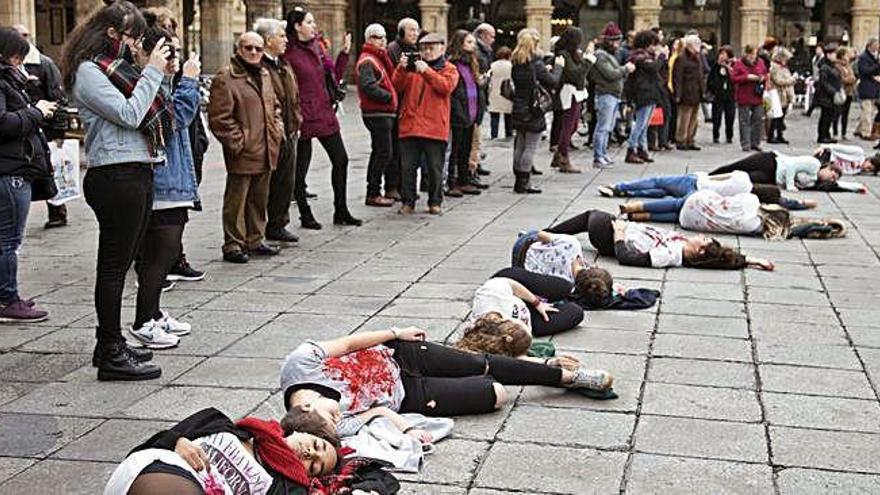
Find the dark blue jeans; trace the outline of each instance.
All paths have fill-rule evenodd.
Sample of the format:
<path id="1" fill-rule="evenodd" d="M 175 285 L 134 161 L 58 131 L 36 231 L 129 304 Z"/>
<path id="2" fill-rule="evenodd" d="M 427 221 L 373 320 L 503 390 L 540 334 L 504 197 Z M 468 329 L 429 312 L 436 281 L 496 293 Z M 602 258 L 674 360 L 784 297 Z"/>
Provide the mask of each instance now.
<path id="1" fill-rule="evenodd" d="M 680 198 L 666 198 L 643 202 L 644 210 L 650 213 L 650 221 L 676 223 L 678 220 L 680 211 L 687 198 L 684 197 Z"/>
<path id="2" fill-rule="evenodd" d="M 619 190 L 625 192 L 630 196 L 637 197 L 648 197 L 661 198 L 667 196 L 680 197 L 684 197 L 688 196 L 697 190 L 697 180 L 696 176 L 692 174 L 686 175 L 675 175 L 647 177 L 630 181 L 617 183 L 613 186 Z"/>
<path id="3" fill-rule="evenodd" d="M 19 298 L 17 282 L 17 264 L 18 250 L 21 245 L 31 200 L 31 183 L 19 176 L 1 176 L 0 181 L 0 303 L 5 304 L 15 301 Z"/>

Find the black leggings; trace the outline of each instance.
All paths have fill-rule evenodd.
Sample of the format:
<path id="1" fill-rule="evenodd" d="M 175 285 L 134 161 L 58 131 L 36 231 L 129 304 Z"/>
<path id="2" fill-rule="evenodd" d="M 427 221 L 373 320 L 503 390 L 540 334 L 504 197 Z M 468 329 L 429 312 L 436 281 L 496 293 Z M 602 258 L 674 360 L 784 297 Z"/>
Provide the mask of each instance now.
<path id="1" fill-rule="evenodd" d="M 203 495 L 204 491 L 192 474 L 184 469 L 174 465 L 170 465 L 160 461 L 155 461 L 141 471 L 130 486 L 127 495 L 162 495 L 166 494 L 187 495 Z"/>
<path id="2" fill-rule="evenodd" d="M 587 211 L 548 228 L 544 230 L 551 233 L 574 235 L 582 233 L 588 233 L 591 244 L 597 249 L 600 254 L 607 256 L 615 256 L 614 246 L 613 229 L 612 223 L 614 216 L 606 212 L 599 210 L 587 210 Z"/>
<path id="3" fill-rule="evenodd" d="M 134 328 L 138 328 L 151 319 L 158 319 L 162 317 L 160 310 L 160 301 L 162 285 L 168 273 L 176 263 L 181 251 L 181 242 L 186 219 L 186 210 L 182 208 L 153 211 L 141 248 L 135 267 L 138 278 L 137 307 L 134 323 Z"/>
<path id="4" fill-rule="evenodd" d="M 744 158 L 724 166 L 720 167 L 709 173 L 709 175 L 717 175 L 730 173 L 734 171 L 742 171 L 748 174 L 753 184 L 776 184 L 776 177 L 777 165 L 775 153 L 769 152 L 758 152 L 750 155 Z"/>
<path id="5" fill-rule="evenodd" d="M 317 138 L 325 150 L 331 162 L 331 179 L 334 195 L 334 206 L 336 214 L 341 215 L 348 213 L 346 198 L 348 156 L 340 132 L 331 135 Z M 306 196 L 306 179 L 312 155 L 312 139 L 299 139 L 297 145 L 297 151 L 294 190 L 294 195 L 301 218 L 313 218 Z"/>
<path id="6" fill-rule="evenodd" d="M 452 140 L 447 172 L 447 183 L 450 188 L 467 185 L 470 179 L 469 160 L 472 144 L 474 129 L 474 125 L 467 127 L 451 127 Z"/>
<path id="7" fill-rule="evenodd" d="M 530 272 L 523 268 L 517 267 L 509 267 L 501 270 L 494 274 L 493 277 L 503 277 L 517 281 L 534 294 L 552 302 L 558 312 L 548 314 L 549 321 L 545 321 L 540 313 L 532 305 L 528 306 L 532 328 L 533 336 L 540 337 L 551 335 L 572 329 L 582 322 L 584 317 L 584 309 L 574 302 L 568 302 L 567 299 L 573 290 L 573 285 L 568 281 L 559 277 Z"/>
<path id="8" fill-rule="evenodd" d="M 493 385 L 496 382 L 506 385 L 539 385 L 557 387 L 561 386 L 562 369 L 498 355 L 472 353 L 429 342 L 390 341 L 387 345 L 395 349 L 394 358 L 400 366 L 405 395 L 399 413 L 418 413 L 430 416 L 451 416 L 488 413 L 494 411 L 497 400 Z"/>

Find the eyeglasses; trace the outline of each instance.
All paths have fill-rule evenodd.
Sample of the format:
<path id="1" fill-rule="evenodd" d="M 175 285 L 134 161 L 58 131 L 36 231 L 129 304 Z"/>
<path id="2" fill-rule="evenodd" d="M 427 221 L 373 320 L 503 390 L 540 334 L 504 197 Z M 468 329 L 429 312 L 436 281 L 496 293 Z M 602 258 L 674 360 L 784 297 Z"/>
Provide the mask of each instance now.
<path id="1" fill-rule="evenodd" d="M 370 38 L 373 39 L 384 39 L 387 37 L 384 35 L 371 35 Z"/>
<path id="2" fill-rule="evenodd" d="M 245 45 L 241 46 L 241 50 L 248 51 L 257 53 L 261 53 L 264 51 L 264 47 L 256 45 Z"/>

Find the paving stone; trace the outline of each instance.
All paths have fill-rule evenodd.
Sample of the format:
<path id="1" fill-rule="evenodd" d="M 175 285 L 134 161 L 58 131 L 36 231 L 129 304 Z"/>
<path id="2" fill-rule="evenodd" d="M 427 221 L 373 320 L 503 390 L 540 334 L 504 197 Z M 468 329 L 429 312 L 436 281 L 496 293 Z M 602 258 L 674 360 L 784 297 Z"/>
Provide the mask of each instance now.
<path id="1" fill-rule="evenodd" d="M 40 386 L 42 384 L 30 382 L 17 382 L 5 381 L 0 384 L 0 405 L 10 402 L 29 393 Z"/>
<path id="2" fill-rule="evenodd" d="M 340 280 L 329 283 L 316 292 L 321 295 L 348 295 L 355 296 L 368 294 L 374 296 L 380 296 L 390 298 L 398 296 L 409 286 L 409 282 L 393 281 L 374 281 L 368 282 L 360 280 Z"/>
<path id="3" fill-rule="evenodd" d="M 241 358 L 211 357 L 173 381 L 175 385 L 192 385 L 214 387 L 227 387 L 269 389 L 277 389 L 279 385 L 279 371 L 283 360 L 275 359 Z"/>
<path id="4" fill-rule="evenodd" d="M 878 435 L 873 433 L 863 433 L 840 431 L 828 431 L 770 426 L 770 436 L 773 447 L 774 463 L 785 466 L 811 467 L 838 470 L 847 470 L 880 474 L 880 456 L 877 455 Z"/>
<path id="5" fill-rule="evenodd" d="M 789 288 L 812 290 L 819 291 L 823 290 L 822 283 L 813 275 L 804 276 L 784 275 L 776 271 L 768 272 L 753 270 L 748 270 L 746 273 L 747 282 L 749 287 Z"/>
<path id="6" fill-rule="evenodd" d="M 225 310 L 216 310 L 198 309 L 183 316 L 180 320 L 190 323 L 196 328 L 214 332 L 243 334 L 249 333 L 271 321 L 276 317 L 277 313 L 273 312 L 241 311 L 230 312 Z"/>
<path id="7" fill-rule="evenodd" d="M 36 459 L 29 459 L 8 457 L 0 458 L 0 490 L 2 490 L 2 483 L 17 474 L 23 471 L 35 463 Z"/>
<path id="8" fill-rule="evenodd" d="M 475 471 L 479 462 L 484 457 L 489 444 L 483 442 L 459 439 L 447 439 L 437 443 L 435 452 L 426 457 L 422 469 L 418 474 L 400 473 L 397 477 L 403 481 L 436 483 L 440 482 L 465 486 Z"/>
<path id="9" fill-rule="evenodd" d="M 725 317 L 737 318 L 745 316 L 745 308 L 742 302 L 689 298 L 684 298 L 668 299 L 663 295 L 663 302 L 662 311 L 665 313 Z"/>
<path id="10" fill-rule="evenodd" d="M 471 307 L 470 303 L 466 302 L 448 301 L 440 301 L 417 299 L 398 298 L 380 312 L 377 316 L 404 317 L 450 318 L 452 317 L 462 319 L 466 317 L 470 311 Z"/>
<path id="11" fill-rule="evenodd" d="M 692 459 L 642 454 L 634 454 L 630 473 L 627 485 L 627 492 L 634 493 L 693 494 L 738 494 L 773 493 L 773 473 L 770 466 L 700 459 Z"/>
<path id="12" fill-rule="evenodd" d="M 761 420 L 761 412 L 755 392 L 740 389 L 703 387 L 676 384 L 648 383 L 645 388 L 642 404 L 642 414 L 649 414 L 753 422 Z"/>
<path id="13" fill-rule="evenodd" d="M 876 399 L 874 393 L 863 372 L 774 365 L 760 365 L 760 371 L 763 390 L 767 392 L 781 392 L 834 397 L 846 397 L 866 399 Z"/>
<path id="14" fill-rule="evenodd" d="M 296 294 L 274 294 L 255 292 L 248 292 L 242 291 L 234 293 L 227 293 L 213 299 L 202 307 L 202 309 L 229 311 L 247 311 L 274 312 L 278 313 L 287 311 L 299 302 L 304 300 L 308 296 Z"/>
<path id="15" fill-rule="evenodd" d="M 154 354 L 153 362 L 162 368 L 162 375 L 158 379 L 150 381 L 151 384 L 165 384 L 169 383 L 201 362 L 205 359 L 200 356 L 191 356 L 167 355 L 164 351 L 160 354 Z M 97 383 L 97 377 L 96 369 L 89 363 L 62 377 L 60 381 L 80 383 Z M 90 360 L 87 356 L 83 358 Z"/>
<path id="16" fill-rule="evenodd" d="M 509 399 L 501 409 L 489 414 L 471 415 L 455 417 L 454 419 L 455 423 L 452 434 L 454 438 L 460 438 L 472 440 L 477 440 L 489 442 L 495 440 L 498 433 L 510 415 L 517 398 L 521 391 L 522 387 L 517 387 L 507 386 L 506 388 Z"/>
<path id="17" fill-rule="evenodd" d="M 856 370 L 860 370 L 861 366 L 852 349 L 848 347 L 827 345 L 819 347 L 815 346 L 802 346 L 793 341 L 787 344 L 769 343 L 760 340 L 756 342 L 758 359 L 760 363 L 784 364 Z"/>
<path id="18" fill-rule="evenodd" d="M 880 406 L 876 399 L 871 400 L 849 399 L 837 397 L 823 397 L 789 394 L 782 394 L 766 392 L 762 394 L 768 421 L 772 424 L 798 427 L 880 432 Z"/>
<path id="19" fill-rule="evenodd" d="M 852 308 L 856 309 L 870 307 L 876 303 L 877 299 L 877 294 L 873 293 L 854 292 L 830 290 L 829 292 L 829 296 L 834 306 L 838 308 Z"/>
<path id="20" fill-rule="evenodd" d="M 289 294 L 312 294 L 321 289 L 331 282 L 331 279 L 289 276 L 263 276 L 253 278 L 241 285 L 238 289 L 242 291 L 264 293 Z"/>
<path id="21" fill-rule="evenodd" d="M 712 283 L 696 284 L 688 282 L 667 282 L 663 288 L 663 297 L 664 301 L 685 298 L 707 299 L 716 300 L 739 301 L 744 301 L 744 292 L 741 284 L 716 284 Z"/>
<path id="22" fill-rule="evenodd" d="M 646 354 L 648 347 L 650 334 L 638 331 L 627 331 L 615 329 L 603 329 L 587 328 L 583 322 L 579 327 L 569 331 L 554 335 L 552 340 L 558 351 L 566 350 L 587 351 L 628 354 Z"/>
<path id="23" fill-rule="evenodd" d="M 830 307 L 808 307 L 786 306 L 776 304 L 754 303 L 749 302 L 749 313 L 753 325 L 767 326 L 771 326 L 778 322 L 792 322 L 807 323 L 815 325 L 821 325 L 834 326 L 839 325 L 839 321 L 837 317 Z"/>
<path id="24" fill-rule="evenodd" d="M 5 380 L 14 381 L 25 381 L 46 382 L 56 380 L 86 363 L 91 357 L 73 354 L 43 354 L 15 352 L 0 355 L 0 372 Z"/>
<path id="25" fill-rule="evenodd" d="M 611 411 L 635 413 L 638 406 L 641 382 L 616 379 L 613 386 L 615 393 L 620 397 L 612 400 L 600 400 L 590 399 L 565 389 L 535 386 L 524 387 L 519 403 L 524 404 L 552 407 L 569 408 L 597 411 Z"/>
<path id="26" fill-rule="evenodd" d="M 779 321 L 772 324 L 751 325 L 752 335 L 754 339 L 767 343 L 786 345 L 802 341 L 810 342 L 815 346 L 840 346 L 849 344 L 844 331 L 840 325 L 813 325 L 796 322 L 792 323 Z"/>
<path id="27" fill-rule="evenodd" d="M 307 340 L 325 340 L 340 337 L 351 333 L 358 325 L 362 324 L 364 317 L 356 316 L 332 315 L 319 315 L 299 313 L 287 313 L 281 315 L 270 323 L 250 335 L 243 337 L 221 353 L 225 356 L 279 358 L 284 358 L 297 347 Z"/>
<path id="28" fill-rule="evenodd" d="M 880 348 L 880 327 L 854 326 L 848 326 L 847 331 L 853 342 L 858 347 Z"/>
<path id="29" fill-rule="evenodd" d="M 409 483 L 405 482 L 400 484 L 400 490 L 398 493 L 401 495 L 465 495 L 468 493 L 476 493 L 473 491 L 469 492 L 465 489 L 466 488 L 442 485 L 436 485 L 424 483 Z"/>
<path id="30" fill-rule="evenodd" d="M 635 417 L 627 414 L 604 412 L 588 412 L 569 409 L 523 406 L 514 409 L 499 435 L 499 439 L 513 443 L 529 442 L 540 443 L 550 443 L 561 446 L 582 447 L 593 447 L 606 449 L 623 450 L 628 446 L 633 429 Z"/>
<path id="31" fill-rule="evenodd" d="M 204 408 L 213 407 L 217 408 L 232 418 L 242 417 L 253 408 L 253 404 L 257 404 L 269 397 L 269 390 L 251 390 L 207 387 L 179 386 L 163 388 L 157 392 L 135 403 L 123 411 L 122 415 L 129 418 L 171 421 L 179 421 Z"/>
<path id="32" fill-rule="evenodd" d="M 880 383 L 880 349 L 859 349 L 859 354 L 865 363 L 865 367 L 874 383 Z"/>
<path id="33" fill-rule="evenodd" d="M 752 361 L 750 344 L 746 340 L 686 335 L 658 334 L 655 339 L 653 352 L 657 356 L 665 356 L 706 359 L 748 362 Z"/>
<path id="34" fill-rule="evenodd" d="M 62 493 L 72 495 L 92 495 L 103 492 L 104 486 L 115 468 L 116 464 L 74 461 L 46 460 L 26 470 L 0 485 L 0 493 Z"/>
<path id="35" fill-rule="evenodd" d="M 583 449 L 530 445 L 519 445 L 499 442 L 494 444 L 482 466 L 475 482 L 477 487 L 522 491 L 536 491 L 560 493 L 582 493 L 585 487 L 596 493 L 609 493 L 618 491 L 626 457 L 624 453 L 598 451 L 590 449 Z"/>
<path id="36" fill-rule="evenodd" d="M 736 271 L 705 270 L 695 269 L 676 269 L 668 271 L 666 278 L 667 282 L 701 283 L 704 282 L 710 283 L 739 284 L 742 280 L 742 274 Z"/>
<path id="37" fill-rule="evenodd" d="M 739 338 L 748 338 L 748 326 L 745 318 L 732 318 L 668 314 L 664 311 L 660 313 L 657 333 L 664 333 L 693 334 L 702 335 Z"/>
<path id="38" fill-rule="evenodd" d="M 0 455 L 16 457 L 44 457 L 99 425 L 103 421 L 95 419 L 50 416 L 26 414 L 0 414 Z"/>
<path id="39" fill-rule="evenodd" d="M 781 471 L 777 475 L 779 493 L 783 495 L 798 495 L 808 493 L 826 493 L 869 494 L 876 493 L 877 488 L 880 484 L 880 476 L 851 473 L 844 473 L 795 468 L 790 468 Z"/>
<path id="40" fill-rule="evenodd" d="M 880 311 L 862 308 L 857 309 L 849 308 L 840 308 L 839 311 L 840 317 L 845 326 L 869 326 L 876 327 L 880 326 Z"/>
<path id="41" fill-rule="evenodd" d="M 1 409 L 5 412 L 18 412 L 22 413 L 73 416 L 104 417 L 115 414 L 141 398 L 159 389 L 158 385 L 143 384 L 133 387 L 125 383 L 94 382 L 96 383 L 49 383 L 20 398 L 5 405 Z"/>
<path id="42" fill-rule="evenodd" d="M 829 307 L 829 302 L 825 293 L 811 290 L 791 288 L 779 288 L 753 287 L 749 289 L 749 302 L 772 303 L 785 305 Z"/>
<path id="43" fill-rule="evenodd" d="M 162 351 L 161 356 L 174 356 L 172 355 L 202 357 L 214 355 L 239 340 L 243 338 L 242 334 L 209 331 L 198 328 L 198 324 L 189 335 L 185 336 L 178 347 Z M 162 364 L 161 359 L 159 364 Z"/>
<path id="44" fill-rule="evenodd" d="M 687 359 L 671 358 L 654 358 L 651 362 L 648 377 L 649 382 L 670 383 L 718 387 L 727 387 L 752 390 L 756 388 L 754 369 L 751 364 L 719 361 L 699 361 Z"/>
<path id="45" fill-rule="evenodd" d="M 20 326 L 12 326 L 4 325 L 0 334 L 0 352 L 4 352 L 20 346 L 57 330 L 57 328 L 50 327 Z"/>
<path id="46" fill-rule="evenodd" d="M 377 297 L 333 296 L 315 295 L 308 297 L 292 307 L 289 311 L 300 313 L 324 314 L 329 315 L 356 315 L 371 316 L 379 311 L 388 304 L 387 298 Z"/>
<path id="47" fill-rule="evenodd" d="M 651 416 L 643 415 L 640 420 L 635 437 L 635 447 L 637 451 L 642 452 L 752 462 L 767 462 L 767 447 L 764 435 L 764 429 L 761 425 L 698 419 Z"/>
<path id="48" fill-rule="evenodd" d="M 101 424 L 92 430 L 53 454 L 52 458 L 56 459 L 117 462 L 123 461 L 134 446 L 138 445 L 158 432 L 169 428 L 176 423 L 166 422 L 111 419 Z"/>
<path id="49" fill-rule="evenodd" d="M 586 316 L 587 326 L 591 328 L 607 328 L 649 332 L 653 330 L 655 326 L 656 314 L 656 308 L 634 311 L 595 311 L 589 312 Z"/>
<path id="50" fill-rule="evenodd" d="M 474 291 L 480 286 L 475 284 L 459 283 L 443 283 L 417 282 L 404 292 L 403 296 L 410 298 L 445 299 L 471 302 Z"/>

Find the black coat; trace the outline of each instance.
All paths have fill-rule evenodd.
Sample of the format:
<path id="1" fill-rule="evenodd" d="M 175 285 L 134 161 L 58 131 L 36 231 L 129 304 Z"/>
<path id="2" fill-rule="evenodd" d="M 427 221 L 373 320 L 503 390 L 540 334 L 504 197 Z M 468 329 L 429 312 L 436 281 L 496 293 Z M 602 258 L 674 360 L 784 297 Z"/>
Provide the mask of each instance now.
<path id="1" fill-rule="evenodd" d="M 685 50 L 676 59 L 673 69 L 673 83 L 674 99 L 678 104 L 689 105 L 699 105 L 702 99 L 705 84 L 702 60 L 698 54 L 694 55 L 690 54 Z"/>
<path id="2" fill-rule="evenodd" d="M 529 64 L 514 64 L 512 68 L 511 79 L 514 89 L 513 108 L 511 116 L 513 127 L 518 130 L 530 132 L 541 132 L 546 128 L 545 115 L 533 109 L 535 98 L 536 85 L 540 84 L 545 88 L 553 88 L 557 87 L 561 78 L 562 67 L 555 66 L 552 73 L 548 71 L 541 57 L 534 56 Z"/>
<path id="3" fill-rule="evenodd" d="M 645 49 L 637 49 L 630 52 L 630 59 L 635 65 L 636 69 L 628 77 L 625 83 L 624 92 L 626 99 L 634 104 L 637 109 L 650 105 L 661 105 L 663 100 L 662 85 L 660 71 L 663 65 L 663 61 L 654 58 Z"/>
<path id="4" fill-rule="evenodd" d="M 707 80 L 707 91 L 713 96 L 716 101 L 733 101 L 735 87 L 731 77 L 732 67 L 723 66 L 719 63 L 715 63 L 710 70 Z"/>
<path id="5" fill-rule="evenodd" d="M 5 176 L 15 175 L 30 179 L 48 174 L 51 167 L 47 141 L 41 130 L 41 126 L 45 124 L 42 113 L 32 105 L 25 87 L 26 78 L 19 69 L 0 62 L 0 175 Z"/>
<path id="6" fill-rule="evenodd" d="M 468 99 L 466 86 L 463 77 L 459 77 L 458 83 L 451 96 L 450 108 L 451 116 L 450 125 L 453 127 L 468 127 L 472 125 L 480 123 L 487 106 L 485 92 L 483 92 L 477 83 L 477 112 L 475 121 L 470 118 L 468 107 Z M 475 78 L 479 78 L 479 74 L 474 74 Z"/>
<path id="7" fill-rule="evenodd" d="M 832 62 L 824 57 L 819 64 L 819 78 L 815 93 L 814 99 L 815 105 L 824 108 L 830 108 L 834 107 L 833 98 L 835 93 L 842 88 L 842 79 L 839 71 Z"/>

